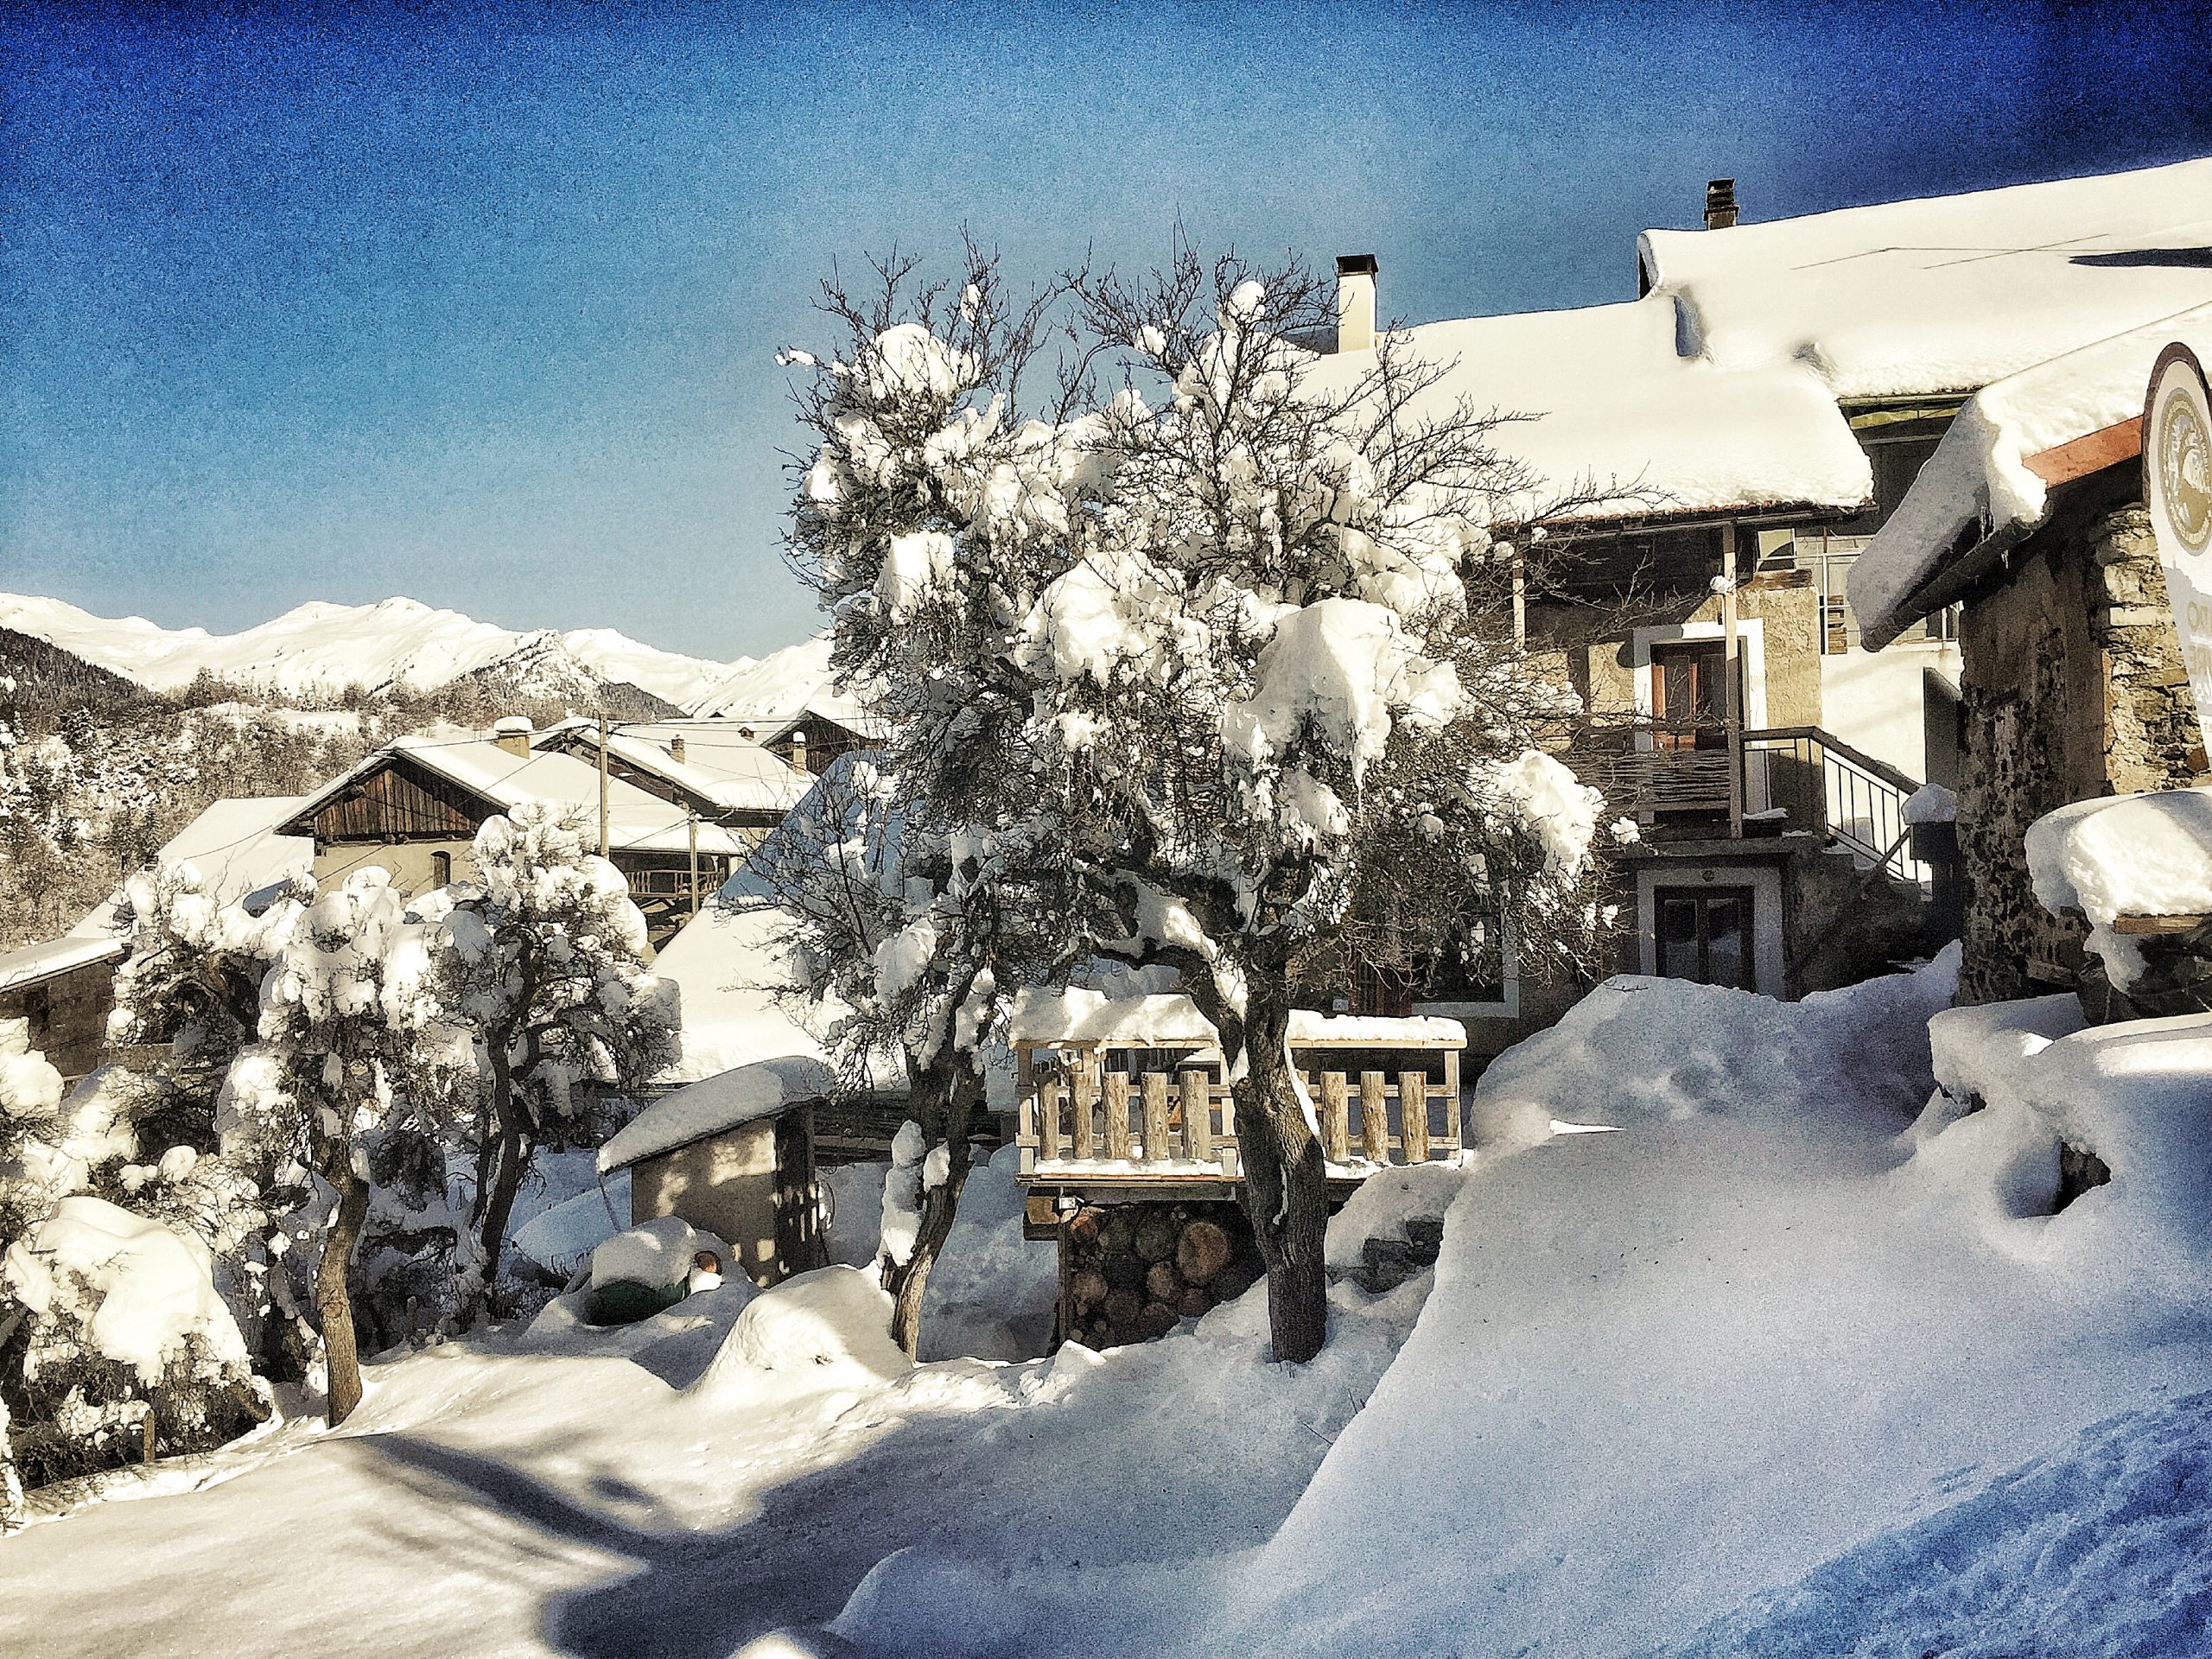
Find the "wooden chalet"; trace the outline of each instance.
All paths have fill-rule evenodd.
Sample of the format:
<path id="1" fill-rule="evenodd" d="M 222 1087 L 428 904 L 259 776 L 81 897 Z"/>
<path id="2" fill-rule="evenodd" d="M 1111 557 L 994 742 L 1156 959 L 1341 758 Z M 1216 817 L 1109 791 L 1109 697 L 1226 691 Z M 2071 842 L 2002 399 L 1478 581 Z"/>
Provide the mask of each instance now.
<path id="1" fill-rule="evenodd" d="M 474 838 L 486 819 L 531 803 L 548 804 L 571 815 L 589 846 L 601 825 L 600 769 L 564 753 L 532 750 L 526 726 L 492 741 L 403 739 L 380 750 L 308 798 L 284 827 L 288 833 L 312 837 L 317 880 L 331 880 L 363 864 L 379 864 L 404 893 L 432 890 L 474 873 Z M 605 787 L 607 855 L 625 876 L 657 942 L 671 935 L 724 880 L 751 845 L 746 831 L 701 819 L 696 813 L 611 774 Z"/>

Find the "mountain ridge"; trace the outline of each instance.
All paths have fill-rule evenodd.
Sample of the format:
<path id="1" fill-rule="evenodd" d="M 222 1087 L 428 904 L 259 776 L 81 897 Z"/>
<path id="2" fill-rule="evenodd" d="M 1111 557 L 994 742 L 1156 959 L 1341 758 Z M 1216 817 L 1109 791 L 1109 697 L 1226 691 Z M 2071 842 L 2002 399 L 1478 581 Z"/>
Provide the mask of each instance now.
<path id="1" fill-rule="evenodd" d="M 779 720 L 803 706 L 846 702 L 830 689 L 828 640 L 818 637 L 770 653 L 721 662 L 659 650 L 607 628 L 512 630 L 402 596 L 356 607 L 311 601 L 253 627 L 220 635 L 197 626 L 168 630 L 143 617 L 104 618 L 59 600 L 0 592 L 0 627 L 39 639 L 89 664 L 158 693 L 185 690 L 201 674 L 280 698 L 321 700 L 359 692 L 426 694 L 462 683 L 511 688 L 517 696 L 588 699 L 631 688 L 688 714 Z"/>

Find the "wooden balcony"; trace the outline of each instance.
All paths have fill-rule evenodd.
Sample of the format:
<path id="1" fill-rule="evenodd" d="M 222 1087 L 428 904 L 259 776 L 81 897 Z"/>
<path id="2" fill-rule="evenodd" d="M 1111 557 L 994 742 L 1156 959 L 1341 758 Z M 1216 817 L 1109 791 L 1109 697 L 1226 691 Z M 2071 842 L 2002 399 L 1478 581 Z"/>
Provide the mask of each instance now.
<path id="1" fill-rule="evenodd" d="M 1212 1033 L 1182 997 L 1130 1000 L 1183 1005 L 1173 1020 L 1114 1020 L 1112 1004 L 1101 1002 L 1103 1016 L 1054 1030 L 1043 1021 L 1016 1022 L 1017 1137 L 1024 1183 L 1086 1189 L 1216 1188 L 1243 1179 L 1235 1105 Z M 1328 1173 L 1334 1181 L 1353 1182 L 1387 1165 L 1457 1160 L 1464 1147 L 1459 1062 L 1465 1031 L 1450 1020 L 1338 1019 L 1300 1013 L 1291 1033 L 1292 1058 L 1313 1102 Z"/>

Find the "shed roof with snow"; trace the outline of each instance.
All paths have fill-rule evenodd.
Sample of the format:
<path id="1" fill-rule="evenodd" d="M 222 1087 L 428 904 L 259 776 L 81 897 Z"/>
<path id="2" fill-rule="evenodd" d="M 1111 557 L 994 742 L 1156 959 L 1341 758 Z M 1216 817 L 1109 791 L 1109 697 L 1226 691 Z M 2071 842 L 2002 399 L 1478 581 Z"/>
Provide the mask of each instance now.
<path id="1" fill-rule="evenodd" d="M 599 1173 L 607 1175 L 743 1126 L 830 1096 L 836 1090 L 836 1075 L 821 1059 L 802 1055 L 790 1055 L 739 1066 L 674 1090 L 645 1109 L 599 1151 Z"/>

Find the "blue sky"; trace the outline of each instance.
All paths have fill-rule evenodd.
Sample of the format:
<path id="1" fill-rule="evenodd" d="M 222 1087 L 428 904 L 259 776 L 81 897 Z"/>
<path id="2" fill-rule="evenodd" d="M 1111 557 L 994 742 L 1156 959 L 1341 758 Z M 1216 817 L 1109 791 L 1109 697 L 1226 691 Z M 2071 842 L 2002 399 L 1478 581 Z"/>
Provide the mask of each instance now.
<path id="1" fill-rule="evenodd" d="M 1384 312 L 1413 320 L 1629 298 L 1637 229 L 1695 223 L 1707 177 L 1732 173 L 1749 219 L 2212 154 L 2212 21 L 2204 7 L 1646 6 L 632 6 L 10 8 L 0 34 L 0 587 L 227 631 L 316 597 L 355 602 L 402 593 L 511 626 L 611 626 L 671 650 L 757 653 L 812 631 L 810 601 L 781 568 L 782 452 L 798 442 L 775 348 L 823 338 L 808 306 L 820 276 L 894 244 L 950 260 L 963 224 L 1027 278 L 1081 257 L 1141 267 L 1163 255 L 1178 219 L 1208 249 L 1379 255 Z"/>

